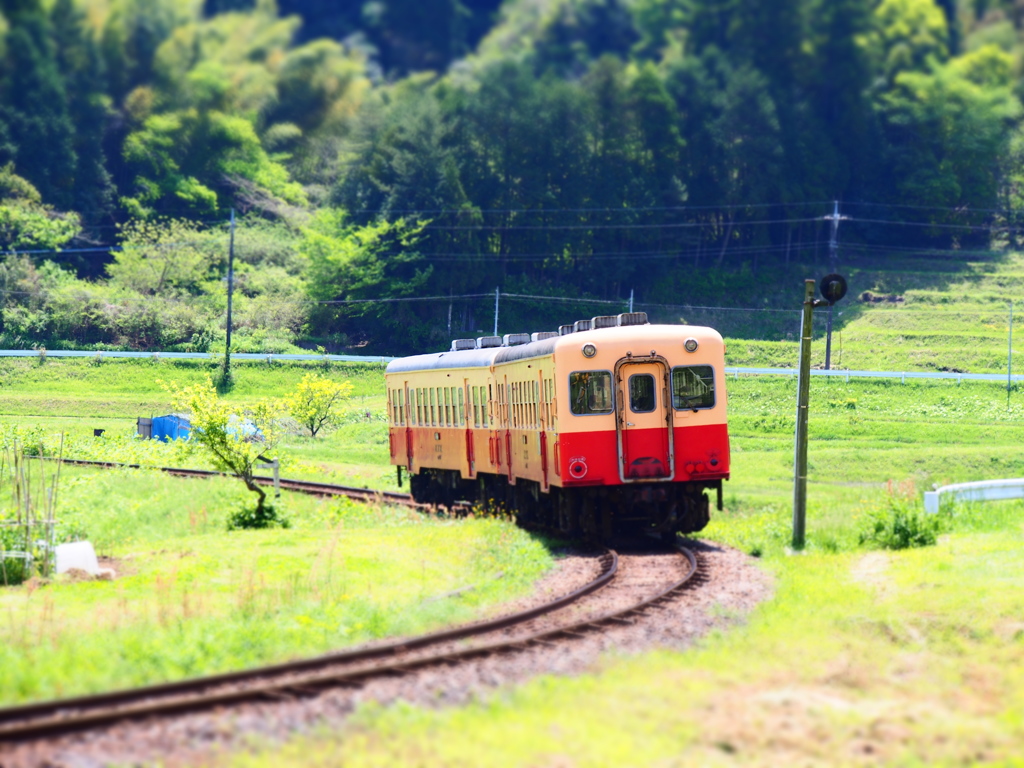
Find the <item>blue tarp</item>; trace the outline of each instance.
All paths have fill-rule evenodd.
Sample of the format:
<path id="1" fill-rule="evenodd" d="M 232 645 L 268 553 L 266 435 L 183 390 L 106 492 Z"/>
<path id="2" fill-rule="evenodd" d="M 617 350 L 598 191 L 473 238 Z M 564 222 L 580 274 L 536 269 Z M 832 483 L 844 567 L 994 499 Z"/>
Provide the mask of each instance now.
<path id="1" fill-rule="evenodd" d="M 189 437 L 191 425 L 188 419 L 184 416 L 171 414 L 163 417 L 154 417 L 152 420 L 152 429 L 151 438 L 166 442 L 173 439 L 178 439 L 187 440 Z"/>

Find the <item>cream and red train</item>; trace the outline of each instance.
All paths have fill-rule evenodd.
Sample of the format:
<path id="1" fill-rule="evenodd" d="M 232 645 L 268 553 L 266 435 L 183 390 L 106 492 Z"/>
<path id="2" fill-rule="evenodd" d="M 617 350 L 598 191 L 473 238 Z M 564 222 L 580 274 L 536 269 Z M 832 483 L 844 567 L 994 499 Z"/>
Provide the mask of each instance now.
<path id="1" fill-rule="evenodd" d="M 515 511 L 520 519 L 575 535 L 606 539 L 645 531 L 671 535 L 702 530 L 709 520 L 708 491 L 714 491 L 721 510 L 722 482 L 729 477 L 730 458 L 724 380 L 724 343 L 718 331 L 704 327 L 648 324 L 645 312 L 599 317 L 562 327 L 559 333 L 518 334 L 453 342 L 451 351 L 396 359 L 386 367 L 391 462 L 409 471 L 412 495 L 419 501 L 450 505 L 458 500 L 494 500 Z"/>

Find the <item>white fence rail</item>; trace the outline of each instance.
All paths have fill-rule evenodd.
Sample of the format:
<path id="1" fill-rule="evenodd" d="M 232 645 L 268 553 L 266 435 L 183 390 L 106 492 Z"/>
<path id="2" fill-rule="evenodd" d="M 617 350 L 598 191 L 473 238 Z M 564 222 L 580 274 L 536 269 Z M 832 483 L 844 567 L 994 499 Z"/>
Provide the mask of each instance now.
<path id="1" fill-rule="evenodd" d="M 24 357 L 113 359 L 118 358 L 192 360 L 222 360 L 223 353 L 161 352 L 52 350 L 0 350 L 0 357 Z M 916 371 L 901 372 L 856 370 L 829 370 L 811 369 L 811 375 L 833 378 L 844 378 L 847 382 L 852 378 L 898 378 L 904 382 L 908 379 L 942 379 L 962 381 L 982 381 L 1007 382 L 1007 374 L 993 373 L 928 372 Z M 357 362 L 385 364 L 396 358 L 389 356 L 371 356 L 316 354 L 232 353 L 232 359 L 239 360 L 274 361 L 308 361 Z M 796 368 L 725 366 L 726 375 L 776 375 L 797 376 L 798 372 Z M 1024 381 L 1024 373 L 1011 376 L 1013 382 Z"/>
<path id="2" fill-rule="evenodd" d="M 831 370 L 811 369 L 811 376 L 822 376 L 832 378 L 845 378 L 846 382 L 853 378 L 898 378 L 904 382 L 908 379 L 951 379 L 959 381 L 987 381 L 1006 382 L 1008 378 L 1006 373 L 978 374 L 954 372 L 923 372 L 919 371 L 905 372 L 850 370 Z M 743 367 L 726 366 L 725 370 L 728 375 L 787 375 L 796 377 L 798 372 L 797 368 Z M 1024 381 L 1024 373 L 1011 376 L 1013 382 Z"/>
<path id="3" fill-rule="evenodd" d="M 940 509 L 942 496 L 950 496 L 959 501 L 988 501 L 1024 498 L 1024 478 L 962 483 L 944 486 L 932 491 L 924 492 L 924 503 L 925 511 L 930 514 L 937 514 Z"/>
<path id="4" fill-rule="evenodd" d="M 91 358 L 105 359 L 124 358 L 151 359 L 214 360 L 219 361 L 223 359 L 223 353 L 153 352 L 110 351 L 42 350 L 0 350 L 0 357 Z M 314 354 L 231 353 L 232 360 L 285 361 L 313 361 L 387 363 L 394 357 Z"/>

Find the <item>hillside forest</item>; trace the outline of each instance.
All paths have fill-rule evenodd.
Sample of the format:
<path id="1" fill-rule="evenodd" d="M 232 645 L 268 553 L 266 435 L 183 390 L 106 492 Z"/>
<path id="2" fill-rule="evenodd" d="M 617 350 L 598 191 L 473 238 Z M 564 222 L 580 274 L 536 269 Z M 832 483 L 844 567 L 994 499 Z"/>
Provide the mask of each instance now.
<path id="1" fill-rule="evenodd" d="M 1024 202 L 1024 2 L 1008 0 L 347 0 L 0 0 L 0 346 L 215 351 L 224 347 L 228 254 L 235 257 L 234 350 L 268 352 L 317 347 L 391 354 L 447 347 L 450 338 L 491 332 L 496 287 L 504 293 L 499 332 L 547 330 L 580 317 L 623 311 L 629 298 L 665 319 L 681 320 L 681 305 L 780 306 L 779 276 L 800 280 L 809 264 L 826 270 L 833 200 L 842 214 L 843 265 L 867 264 L 893 255 L 958 259 L 1016 245 Z"/>

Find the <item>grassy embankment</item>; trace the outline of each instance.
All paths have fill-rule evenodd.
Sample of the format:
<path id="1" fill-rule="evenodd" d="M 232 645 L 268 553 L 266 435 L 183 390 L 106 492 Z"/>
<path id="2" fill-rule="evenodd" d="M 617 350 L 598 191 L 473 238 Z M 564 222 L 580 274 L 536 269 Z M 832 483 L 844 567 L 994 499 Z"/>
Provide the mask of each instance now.
<path id="1" fill-rule="evenodd" d="M 849 295 L 834 307 L 833 366 L 854 370 L 1006 372 L 1007 356 L 1008 301 L 1015 300 L 1018 320 L 1024 313 L 1024 254 L 995 255 L 964 263 L 951 256 L 930 257 L 890 255 L 875 263 L 854 253 L 850 266 L 839 269 L 849 279 Z M 730 365 L 795 367 L 797 361 L 792 342 L 728 340 L 728 361 Z M 774 312 L 756 316 L 771 328 L 786 329 L 794 342 L 799 340 L 801 285 L 781 286 L 767 278 L 758 287 L 772 295 L 775 307 L 789 303 L 793 308 L 792 315 Z M 815 310 L 815 344 L 812 364 L 822 366 L 824 359 L 825 310 Z M 806 270 L 807 277 L 821 276 L 821 268 Z M 693 315 L 716 326 L 715 318 Z M 720 320 L 731 320 L 726 313 Z"/>
<path id="2" fill-rule="evenodd" d="M 726 509 L 706 531 L 707 537 L 759 553 L 777 579 L 778 593 L 742 630 L 708 638 L 696 651 L 609 660 L 599 672 L 577 680 L 539 680 L 486 704 L 440 712 L 366 709 L 346 731 L 267 751 L 257 761 L 300 764 L 330 763 L 340 743 L 352 763 L 579 763 L 583 764 L 674 762 L 745 764 L 792 762 L 961 764 L 992 759 L 1009 765 L 1024 743 L 1024 625 L 1023 507 L 1020 503 L 963 509 L 946 521 L 940 545 L 910 552 L 872 553 L 857 545 L 872 519 L 918 504 L 919 491 L 931 483 L 1024 475 L 1024 410 L 1015 391 L 1009 410 L 1000 386 L 949 382 L 815 381 L 812 388 L 809 549 L 803 557 L 786 556 L 790 508 L 794 381 L 744 378 L 729 381 L 734 478 L 726 490 Z M 139 406 L 158 414 L 166 401 L 154 378 L 186 380 L 201 370 L 175 364 L 75 366 L 48 360 L 42 367 L 5 365 L 3 393 L 7 420 L 56 428 L 69 415 L 85 415 L 78 432 L 90 435 L 94 419 L 106 416 L 127 430 Z M 992 299 L 993 329 L 980 337 L 968 322 L 922 312 L 912 314 L 911 289 L 894 317 L 917 325 L 879 333 L 894 323 L 888 307 L 864 306 L 844 330 L 844 350 L 861 356 L 848 367 L 906 369 L 941 367 L 983 370 L 983 352 L 995 360 L 1002 332 L 996 321 L 999 304 L 1022 281 L 1009 271 L 1004 291 Z M 223 503 L 209 498 L 189 513 L 156 514 L 152 527 L 180 531 L 168 544 L 117 541 L 109 550 L 124 562 L 153 561 L 149 585 L 140 589 L 157 617 L 162 587 L 184 560 L 175 553 L 199 550 L 192 538 L 209 535 L 212 552 L 228 541 L 213 513 Z M 368 436 L 343 456 L 346 427 L 308 449 L 308 456 L 345 476 L 351 459 L 367 477 L 389 478 L 382 417 L 379 371 L 355 384 L 376 418 L 350 434 Z M 302 373 L 289 368 L 255 368 L 249 385 L 243 371 L 234 398 L 282 394 Z M 375 574 L 388 573 L 381 543 L 395 541 L 392 529 L 352 523 L 341 530 L 346 552 L 359 545 L 358 535 L 378 545 L 363 563 Z M 264 542 L 277 562 L 279 543 L 310 529 L 324 546 L 319 519 L 344 519 L 353 512 L 305 513 L 299 501 L 291 513 L 313 527 L 235 539 Z M 271 608 L 258 625 L 294 629 L 310 611 L 287 618 L 277 597 L 290 581 L 283 577 L 262 597 Z M 13 592 L 26 617 L 52 615 L 57 589 Z M 762 344 L 729 340 L 730 364 L 764 364 Z M 84 585 L 108 596 L 93 612 L 115 616 L 120 582 Z M 150 667 L 182 666 L 162 646 L 146 649 Z M 259 562 L 234 566 L 233 595 L 244 594 L 244 573 L 261 573 Z M 794 344 L 772 347 L 773 364 L 795 364 Z M 169 592 L 182 615 L 199 588 Z M 95 507 L 117 505 L 98 478 Z M 947 301 L 957 303 L 957 274 L 949 273 Z M 936 345 L 913 356 L 905 339 Z M 325 612 L 331 630 L 355 625 Z M 526 559 L 539 572 L 546 556 L 533 551 Z M 909 494 L 885 489 L 887 480 L 903 483 Z M 205 510 L 209 529 L 190 530 Z M 396 604 L 384 601 L 374 607 L 386 616 Z M 310 586 L 311 605 L 328 610 Z M 975 318 L 984 299 L 975 297 L 969 311 Z M 164 479 L 170 497 L 180 481 Z M 79 603 L 78 591 L 69 591 L 68 604 Z M 976 283 L 991 279 L 980 267 Z"/>
<path id="3" fill-rule="evenodd" d="M 687 652 L 662 651 L 635 658 L 608 658 L 599 669 L 578 679 L 543 678 L 469 707 L 436 711 L 367 707 L 345 729 L 266 748 L 236 761 L 240 765 L 332 765 L 341 751 L 350 765 L 777 765 L 782 764 L 1021 765 L 1024 732 L 1024 502 L 961 507 L 944 514 L 939 544 L 915 550 L 873 551 L 859 543 L 877 518 L 891 523 L 897 513 L 918 511 L 921 491 L 932 483 L 1024 475 L 1024 403 L 1006 409 L 1005 389 L 949 382 L 814 381 L 812 396 L 809 546 L 798 558 L 785 552 L 789 540 L 794 382 L 761 378 L 730 381 L 734 479 L 728 484 L 725 513 L 716 516 L 703 536 L 761 555 L 760 564 L 776 576 L 777 592 L 741 629 L 709 637 Z"/>
<path id="4" fill-rule="evenodd" d="M 431 764 L 468 765 L 777 765 L 781 764 L 1024 765 L 1024 557 L 1024 506 L 1021 502 L 960 507 L 942 519 L 944 531 L 937 546 L 894 552 L 869 551 L 858 544 L 874 521 L 919 509 L 920 492 L 935 483 L 1024 476 L 1024 404 L 1016 386 L 1008 409 L 1005 390 L 998 386 L 948 382 L 814 381 L 812 388 L 809 547 L 804 556 L 788 556 L 795 382 L 762 378 L 730 380 L 733 475 L 726 496 L 728 510 L 714 519 L 705 536 L 756 553 L 776 578 L 777 594 L 739 631 L 708 637 L 695 650 L 607 660 L 600 670 L 576 680 L 541 679 L 471 707 L 430 712 L 412 708 L 366 709 L 345 731 L 302 740 L 237 760 L 239 765 L 330 765 L 341 748 L 350 765 Z M 902 298 L 904 302 L 848 303 L 836 349 L 843 367 L 868 369 L 998 371 L 1005 367 L 1005 303 L 1024 282 L 1019 256 L 1000 265 L 976 264 L 961 272 L 936 268 L 898 273 L 852 273 L 853 297 L 866 290 Z M 794 366 L 794 344 L 729 341 L 730 364 Z M 820 364 L 824 347 L 816 342 L 815 362 Z"/>
<path id="5" fill-rule="evenodd" d="M 172 383 L 184 386 L 216 374 L 217 366 L 214 361 L 146 360 L 93 360 L 52 358 L 44 361 L 14 358 L 0 362 L 0 421 L 40 429 L 50 435 L 64 431 L 76 441 L 75 454 L 81 458 L 108 458 L 138 461 L 150 453 L 124 444 L 124 438 L 135 433 L 136 418 L 164 415 L 171 412 L 171 399 L 162 385 Z M 353 393 L 345 408 L 342 428 L 324 432 L 315 439 L 297 429 L 287 436 L 281 449 L 287 475 L 371 487 L 393 487 L 395 473 L 387 468 L 387 434 L 382 428 L 385 416 L 385 399 L 380 365 L 314 364 L 282 364 L 243 362 L 234 365 L 235 386 L 225 398 L 240 405 L 266 397 L 279 398 L 289 394 L 305 374 L 313 370 L 353 385 Z M 92 433 L 97 428 L 106 430 L 103 438 L 93 440 Z M 170 462 L 174 453 L 155 454 Z"/>
<path id="6" fill-rule="evenodd" d="M 58 500 L 59 537 L 88 537 L 119 573 L 115 582 L 70 582 L 63 578 L 42 587 L 34 583 L 0 590 L 0 704 L 127 686 L 241 667 L 320 652 L 379 637 L 418 632 L 470 618 L 526 590 L 553 561 L 545 547 L 511 525 L 493 520 L 448 521 L 342 501 L 324 501 L 286 492 L 281 505 L 292 526 L 286 530 L 226 532 L 226 516 L 246 493 L 233 479 L 181 480 L 146 471 L 101 472 L 65 467 Z M 167 413 L 167 397 L 157 380 L 192 383 L 212 369 L 206 364 L 5 360 L 0 375 L 0 435 L 57 444 L 59 431 L 66 430 L 65 455 L 164 465 L 198 462 L 171 445 L 130 439 L 136 416 Z M 388 468 L 380 368 L 334 368 L 330 374 L 351 381 L 356 387 L 346 425 L 315 440 L 292 434 L 286 442 L 286 473 L 376 486 L 394 477 Z M 285 395 L 309 368 L 263 365 L 237 367 L 234 401 Z M 456 598 L 432 599 L 468 584 L 479 587 Z M 91 436 L 96 426 L 108 430 L 102 439 Z"/>
<path id="7" fill-rule="evenodd" d="M 494 520 L 446 521 L 399 510 L 285 494 L 283 506 L 292 526 L 288 529 L 226 532 L 227 511 L 238 501 L 239 491 L 231 480 L 183 480 L 144 471 L 103 472 L 66 468 L 58 502 L 59 532 L 92 540 L 118 574 L 114 581 L 75 582 L 63 576 L 48 584 L 36 582 L 0 589 L 0 705 L 199 675 L 313 654 L 380 637 L 422 632 L 429 628 L 467 620 L 499 602 L 524 592 L 552 561 L 544 546 L 513 526 Z M 469 584 L 478 587 L 456 598 L 437 597 Z"/>

